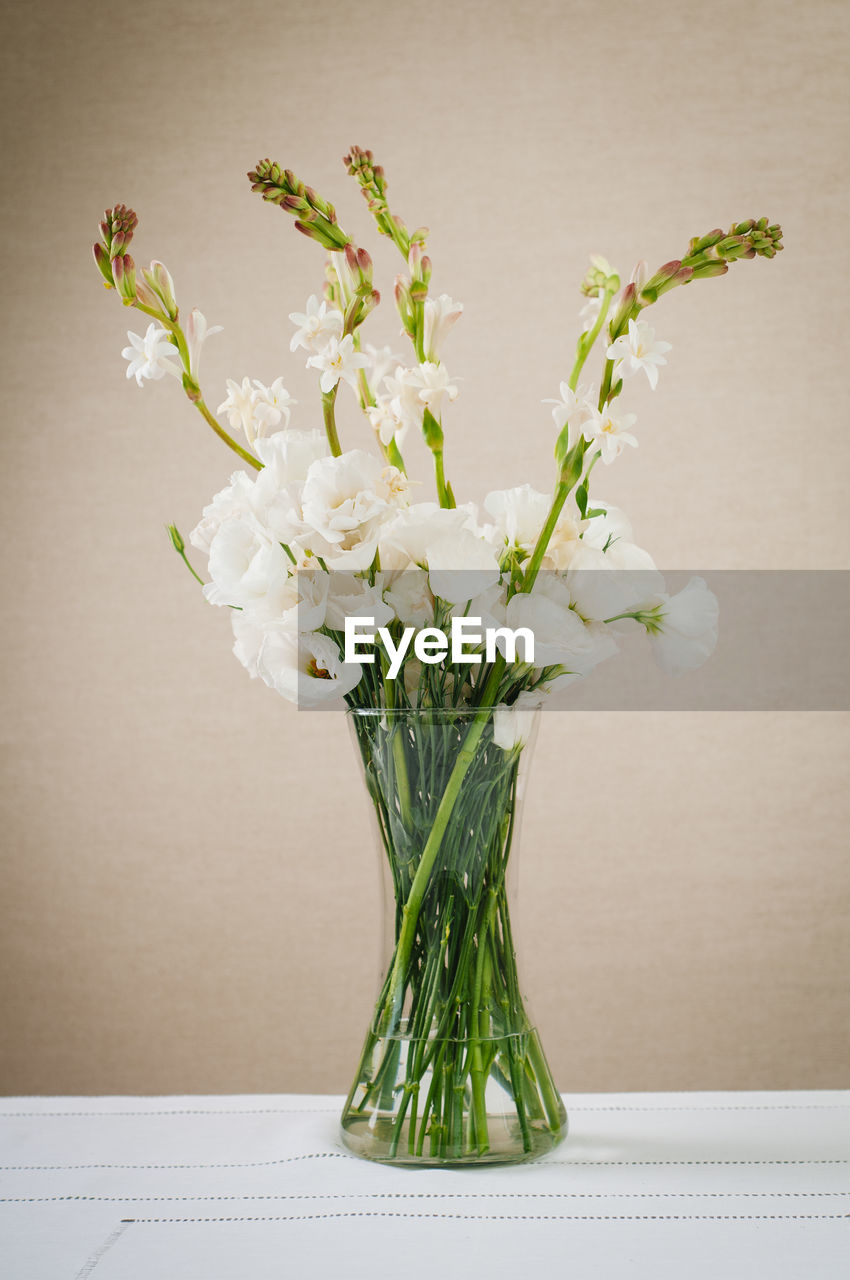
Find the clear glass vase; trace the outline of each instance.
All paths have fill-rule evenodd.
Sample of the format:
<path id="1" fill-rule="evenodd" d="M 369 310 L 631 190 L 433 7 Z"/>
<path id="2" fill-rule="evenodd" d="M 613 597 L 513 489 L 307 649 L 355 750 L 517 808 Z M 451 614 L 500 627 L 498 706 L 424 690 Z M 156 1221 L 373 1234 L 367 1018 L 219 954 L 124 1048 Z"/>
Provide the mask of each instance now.
<path id="1" fill-rule="evenodd" d="M 525 1161 L 545 1153 L 566 1137 L 566 1115 L 519 984 L 512 923 L 516 855 L 510 857 L 518 832 L 524 774 L 539 713 L 465 709 L 455 710 L 352 710 L 349 718 L 375 814 L 385 889 L 385 963 L 381 988 L 358 1068 L 341 1120 L 343 1141 L 352 1152 L 371 1160 L 408 1165 L 460 1165 Z"/>

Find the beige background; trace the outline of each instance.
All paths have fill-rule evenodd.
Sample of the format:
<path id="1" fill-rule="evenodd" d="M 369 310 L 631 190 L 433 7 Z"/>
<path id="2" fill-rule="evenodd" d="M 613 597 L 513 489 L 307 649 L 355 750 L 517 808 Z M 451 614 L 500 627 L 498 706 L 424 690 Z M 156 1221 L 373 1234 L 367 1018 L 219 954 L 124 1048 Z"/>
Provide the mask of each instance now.
<path id="1" fill-rule="evenodd" d="M 587 254 L 602 251 L 626 274 L 642 255 L 654 265 L 683 252 L 690 236 L 762 211 L 785 225 L 787 251 L 774 262 L 741 262 L 724 278 L 677 291 L 657 308 L 657 324 L 674 349 L 657 394 L 634 388 L 642 446 L 605 474 L 601 495 L 628 508 L 640 540 L 666 568 L 848 568 L 847 332 L 846 7 L 840 2 L 533 3 L 307 4 L 220 0 L 123 6 L 37 2 L 7 7 L 3 306 L 4 790 L 2 905 L 3 1092 L 344 1091 L 354 1067 L 375 986 L 376 861 L 350 747 L 339 719 L 299 714 L 246 675 L 230 653 L 228 618 L 206 606 L 169 548 L 162 526 L 174 519 L 187 533 L 233 464 L 173 384 L 129 385 L 119 352 L 135 319 L 100 288 L 89 249 L 103 207 L 122 199 L 140 211 L 136 258 L 162 257 L 175 274 L 180 300 L 226 328 L 207 348 L 203 381 L 215 406 L 226 376 L 284 377 L 300 403 L 293 426 L 317 422 L 315 383 L 288 349 L 288 317 L 319 284 L 322 255 L 249 191 L 244 172 L 262 155 L 276 156 L 336 202 L 343 221 L 373 252 L 387 300 L 397 265 L 338 160 L 352 142 L 372 147 L 388 171 L 392 203 L 411 224 L 430 224 L 435 284 L 467 305 L 445 358 L 464 383 L 448 426 L 447 469 L 459 495 L 480 499 L 493 486 L 551 483 L 552 420 L 541 402 L 568 372 Z M 559 1085 L 568 1090 L 831 1087 L 848 1084 L 848 716 L 841 714 L 590 714 L 545 716 L 524 833 L 522 876 L 527 980 Z M 389 304 L 373 320 L 374 337 L 398 342 Z"/>

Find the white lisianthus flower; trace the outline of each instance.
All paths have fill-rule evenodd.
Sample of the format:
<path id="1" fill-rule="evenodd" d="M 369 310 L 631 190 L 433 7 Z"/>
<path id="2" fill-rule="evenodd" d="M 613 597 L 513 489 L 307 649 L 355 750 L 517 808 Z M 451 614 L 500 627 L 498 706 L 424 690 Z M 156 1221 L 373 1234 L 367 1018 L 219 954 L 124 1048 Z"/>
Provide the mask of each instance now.
<path id="1" fill-rule="evenodd" d="M 626 414 L 617 419 L 612 412 L 609 405 L 600 412 L 594 411 L 593 415 L 583 427 L 582 433 L 587 441 L 599 448 L 602 462 L 609 466 L 620 454 L 626 445 L 637 447 L 639 441 L 628 431 L 636 420 L 636 414 Z"/>
<path id="2" fill-rule="evenodd" d="M 421 628 L 427 625 L 433 625 L 435 614 L 435 598 L 431 590 L 427 572 L 417 568 L 410 568 L 394 575 L 391 585 L 384 590 L 383 599 L 403 625 Z"/>
<path id="3" fill-rule="evenodd" d="M 264 470 L 257 476 L 257 484 L 273 479 L 274 487 L 281 489 L 291 485 L 303 485 L 310 467 L 313 462 L 330 455 L 326 434 L 317 430 L 306 432 L 294 430 L 285 430 L 255 441 L 255 452 L 264 465 Z"/>
<path id="4" fill-rule="evenodd" d="M 585 544 L 583 539 L 573 558 L 566 576 L 566 580 L 575 608 L 586 621 L 606 621 L 624 613 L 632 612 L 664 590 L 664 579 L 656 568 L 650 555 L 636 544 L 620 540 L 610 544 L 607 551 Z"/>
<path id="5" fill-rule="evenodd" d="M 368 358 L 355 349 L 353 335 L 347 334 L 340 341 L 333 336 L 323 349 L 308 359 L 307 366 L 321 370 L 320 387 L 323 394 L 328 394 L 341 379 L 356 388 L 358 370 L 368 365 Z"/>
<path id="6" fill-rule="evenodd" d="M 394 571 L 426 566 L 429 545 L 441 535 L 452 535 L 467 527 L 470 521 L 469 513 L 460 508 L 450 509 L 440 508 L 436 503 L 425 502 L 413 504 L 399 512 L 381 528 L 379 545 L 381 565 L 384 570 Z"/>
<path id="7" fill-rule="evenodd" d="M 204 595 L 209 602 L 221 606 L 233 606 L 251 611 L 265 619 L 281 614 L 288 583 L 289 560 L 282 548 L 252 515 L 243 515 L 226 519 L 210 542 L 208 568 L 211 581 L 204 588 Z"/>
<path id="8" fill-rule="evenodd" d="M 266 626 L 257 658 L 257 671 L 262 680 L 288 700 L 302 707 L 314 707 L 342 697 L 356 687 L 362 677 L 363 667 L 358 663 L 345 663 L 335 642 L 329 637 L 320 633 L 298 633 L 285 624 L 273 622 Z"/>
<path id="9" fill-rule="evenodd" d="M 658 598 L 664 591 L 664 580 L 646 551 L 632 543 L 621 540 L 612 543 L 606 552 L 600 548 L 585 544 L 583 539 L 573 557 L 566 575 L 566 582 L 572 601 L 579 615 L 587 621 L 607 622 L 635 612 L 647 602 Z M 626 624 L 617 629 L 629 630 Z"/>
<path id="10" fill-rule="evenodd" d="M 493 518 L 497 533 L 507 545 L 527 548 L 535 543 L 551 505 L 551 498 L 526 483 L 508 490 L 492 491 L 485 497 L 483 507 Z"/>
<path id="11" fill-rule="evenodd" d="M 628 518 L 622 510 L 595 497 L 590 504 L 593 510 L 601 510 L 602 514 L 591 517 L 584 522 L 581 537 L 582 545 L 594 547 L 603 551 L 618 541 L 633 542 L 632 526 Z"/>
<path id="12" fill-rule="evenodd" d="M 197 381 L 199 370 L 199 365 L 202 348 L 207 338 L 224 330 L 220 325 L 209 326 L 203 313 L 197 308 L 193 308 L 186 323 L 185 330 L 190 363 L 190 375 Z"/>
<path id="13" fill-rule="evenodd" d="M 269 625 L 278 630 L 287 630 L 296 636 L 299 631 L 309 632 L 321 627 L 325 619 L 329 575 L 322 572 L 291 576 L 279 598 L 280 614 L 266 620 L 256 611 L 248 609 L 235 609 L 230 612 L 234 638 L 233 652 L 252 678 L 257 678 L 260 653 Z"/>
<path id="14" fill-rule="evenodd" d="M 513 629 L 528 627 L 534 634 L 534 668 L 557 666 L 576 678 L 586 676 L 602 661 L 617 651 L 616 641 L 604 628 L 588 627 L 572 606 L 571 593 L 565 581 L 555 574 L 547 574 L 538 578 L 531 593 L 516 593 L 508 603 L 505 612 L 506 625 Z M 504 653 L 504 641 L 498 640 L 499 649 Z"/>
<path id="15" fill-rule="evenodd" d="M 362 349 L 369 362 L 367 366 L 367 375 L 370 385 L 374 388 L 379 388 L 390 371 L 399 365 L 401 358 L 388 346 L 378 348 L 372 344 L 364 344 Z"/>
<path id="16" fill-rule="evenodd" d="M 536 715 L 542 703 L 542 696 L 540 692 L 522 691 L 511 705 L 500 704 L 495 707 L 493 719 L 493 739 L 495 744 L 507 752 L 524 747 L 528 742 L 534 730 Z"/>
<path id="17" fill-rule="evenodd" d="M 182 376 L 182 368 L 173 358 L 177 353 L 174 344 L 170 341 L 168 331 L 151 322 L 143 337 L 131 331 L 126 332 L 131 345 L 122 350 L 121 356 L 130 362 L 126 371 L 127 378 L 135 377 L 138 385 L 142 387 L 144 380 L 159 380 L 168 373 L 176 377 Z"/>
<path id="18" fill-rule="evenodd" d="M 666 596 L 651 613 L 652 621 L 646 624 L 654 659 L 659 667 L 668 674 L 677 675 L 697 669 L 711 656 L 717 644 L 718 632 L 719 604 L 717 598 L 702 578 L 694 577 L 683 590 L 672 596 Z"/>
<path id="19" fill-rule="evenodd" d="M 408 423 L 399 418 L 393 408 L 393 401 L 386 397 L 378 397 L 376 404 L 367 408 L 367 416 L 381 443 L 386 447 L 394 440 L 400 446 L 408 430 Z"/>
<path id="20" fill-rule="evenodd" d="M 461 529 L 434 537 L 426 547 L 425 560 L 433 593 L 448 602 L 456 604 L 465 602 L 481 594 L 500 581 L 500 568 L 498 558 L 487 542 L 468 529 Z"/>
<path id="21" fill-rule="evenodd" d="M 607 349 L 608 358 L 616 361 L 615 376 L 626 378 L 642 369 L 646 374 L 650 387 L 655 390 L 658 380 L 658 366 L 666 364 L 665 353 L 672 349 L 671 344 L 661 340 L 655 340 L 655 330 L 645 321 L 630 319 L 628 323 L 628 333 L 617 338 Z"/>
<path id="22" fill-rule="evenodd" d="M 560 399 L 547 398 L 543 402 L 555 406 L 552 410 L 552 417 L 556 427 L 560 432 L 569 423 L 571 444 L 581 435 L 585 425 L 593 419 L 595 410 L 588 388 L 580 384 L 574 392 L 565 380 L 559 384 Z"/>
<path id="23" fill-rule="evenodd" d="M 437 298 L 429 297 L 425 299 L 423 310 L 423 344 L 427 360 L 433 362 L 439 360 L 439 354 L 446 336 L 463 311 L 463 305 L 444 293 Z"/>
<path id="24" fill-rule="evenodd" d="M 317 296 L 313 295 L 308 299 L 305 313 L 291 313 L 289 318 L 298 327 L 291 340 L 289 349 L 293 352 L 299 348 L 303 348 L 311 354 L 316 354 L 325 348 L 332 338 L 336 339 L 342 334 L 344 319 L 342 314 L 337 308 L 329 308 L 326 302 L 319 303 Z"/>
<path id="25" fill-rule="evenodd" d="M 231 484 L 215 495 L 211 503 L 204 507 L 201 520 L 190 534 L 190 543 L 208 555 L 213 539 L 225 521 L 233 517 L 249 515 L 252 511 L 253 483 L 245 471 L 236 471 L 231 477 Z"/>
<path id="26" fill-rule="evenodd" d="M 367 569 L 374 557 L 380 525 L 404 502 L 403 478 L 396 468 L 383 466 L 381 460 L 363 450 L 353 450 L 336 457 L 324 457 L 311 464 L 302 490 L 302 512 L 304 521 L 338 552 L 357 553 L 342 560 L 327 561 L 331 568 Z"/>
<path id="27" fill-rule="evenodd" d="M 378 574 L 373 585 L 364 578 L 345 571 L 327 574 L 327 604 L 325 622 L 331 630 L 344 631 L 345 618 L 371 617 L 376 627 L 386 626 L 395 616 L 393 608 L 383 600 L 383 579 Z"/>
<path id="28" fill-rule="evenodd" d="M 234 637 L 233 653 L 248 672 L 252 679 L 258 678 L 258 658 L 264 636 L 264 627 L 262 622 L 249 612 L 233 609 L 231 613 L 231 620 Z"/>

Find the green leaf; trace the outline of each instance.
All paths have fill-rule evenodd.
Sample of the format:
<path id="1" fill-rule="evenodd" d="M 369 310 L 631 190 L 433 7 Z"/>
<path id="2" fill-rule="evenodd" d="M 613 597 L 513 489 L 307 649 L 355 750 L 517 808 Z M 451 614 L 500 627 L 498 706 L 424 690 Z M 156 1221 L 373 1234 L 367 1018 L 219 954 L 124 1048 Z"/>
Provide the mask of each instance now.
<path id="1" fill-rule="evenodd" d="M 576 491 L 576 502 L 582 519 L 585 519 L 587 514 L 587 508 L 588 494 L 586 484 L 582 483 L 578 487 Z"/>

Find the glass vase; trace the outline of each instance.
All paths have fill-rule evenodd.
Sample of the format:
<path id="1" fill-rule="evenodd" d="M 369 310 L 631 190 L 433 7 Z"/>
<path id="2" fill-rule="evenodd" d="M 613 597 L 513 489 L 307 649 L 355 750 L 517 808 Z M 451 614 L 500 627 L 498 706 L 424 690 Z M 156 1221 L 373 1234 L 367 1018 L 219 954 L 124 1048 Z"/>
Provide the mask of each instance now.
<path id="1" fill-rule="evenodd" d="M 342 1138 L 352 1152 L 375 1161 L 412 1165 L 468 1165 L 525 1161 L 545 1153 L 566 1137 L 566 1115 L 520 986 L 512 923 L 517 839 L 524 775 L 539 712 L 465 709 L 455 710 L 351 710 L 349 719 L 374 811 L 383 871 L 385 914 L 383 979 L 357 1072 L 342 1114 Z"/>

